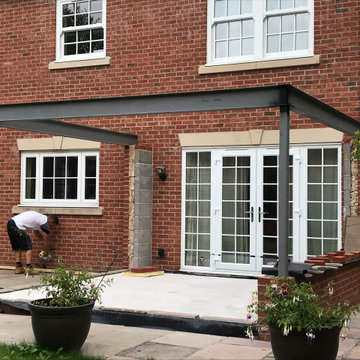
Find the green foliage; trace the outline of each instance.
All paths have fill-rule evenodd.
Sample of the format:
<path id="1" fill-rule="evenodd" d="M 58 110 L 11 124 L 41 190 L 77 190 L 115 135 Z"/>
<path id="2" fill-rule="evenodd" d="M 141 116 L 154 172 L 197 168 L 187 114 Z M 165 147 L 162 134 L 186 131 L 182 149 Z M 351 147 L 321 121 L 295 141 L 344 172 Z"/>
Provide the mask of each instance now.
<path id="1" fill-rule="evenodd" d="M 360 310 L 360 306 L 350 306 L 348 300 L 332 306 L 330 301 L 334 291 L 332 283 L 329 283 L 326 290 L 322 296 L 317 295 L 314 291 L 312 284 L 304 282 L 298 283 L 293 278 L 281 278 L 272 280 L 267 286 L 264 295 L 266 300 L 263 302 L 257 302 L 257 292 L 253 293 L 252 298 L 252 303 L 247 307 L 249 319 L 260 314 L 264 316 L 255 323 L 250 325 L 247 330 L 247 335 L 253 338 L 253 330 L 256 326 L 260 332 L 265 324 L 272 325 L 279 327 L 285 336 L 291 331 L 304 331 L 311 341 L 314 336 L 312 331 L 327 328 L 337 328 L 347 327 L 352 314 Z"/>
<path id="2" fill-rule="evenodd" d="M 104 359 L 100 357 L 96 357 L 86 356 L 82 355 L 80 351 L 74 351 L 69 353 L 63 352 L 62 348 L 56 351 L 45 349 L 36 345 L 29 344 L 23 343 L 19 345 L 9 345 L 0 343 L 0 359 L 5 360 L 66 360 L 100 360 Z"/>
<path id="3" fill-rule="evenodd" d="M 64 264 L 62 259 L 58 257 L 58 266 L 52 274 L 45 273 L 41 274 L 40 285 L 33 288 L 43 290 L 46 295 L 46 300 L 42 299 L 33 301 L 33 304 L 38 305 L 63 307 L 81 305 L 97 301 L 100 301 L 101 294 L 106 286 L 107 286 L 111 283 L 112 279 L 101 281 L 97 286 L 91 274 L 86 271 L 78 271 L 74 268 L 67 269 Z"/>
<path id="4" fill-rule="evenodd" d="M 360 134 L 359 130 L 355 132 L 354 139 L 352 140 L 353 152 L 352 154 L 353 158 L 357 160 L 360 159 Z"/>

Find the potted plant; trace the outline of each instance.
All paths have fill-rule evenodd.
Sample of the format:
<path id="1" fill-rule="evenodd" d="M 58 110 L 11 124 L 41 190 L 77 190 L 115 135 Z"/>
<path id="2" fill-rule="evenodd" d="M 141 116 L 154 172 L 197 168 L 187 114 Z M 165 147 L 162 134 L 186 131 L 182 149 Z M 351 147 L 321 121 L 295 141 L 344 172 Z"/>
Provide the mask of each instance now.
<path id="1" fill-rule="evenodd" d="M 351 306 L 348 301 L 331 306 L 331 300 L 334 291 L 333 284 L 329 283 L 325 292 L 322 296 L 316 294 L 311 283 L 297 282 L 292 278 L 278 278 L 273 280 L 267 286 L 264 294 L 265 302 L 257 302 L 257 292 L 252 294 L 252 302 L 248 307 L 248 320 L 260 314 L 257 321 L 248 326 L 247 335 L 253 339 L 255 327 L 259 332 L 265 331 L 267 325 L 270 330 L 272 351 L 276 360 L 303 360 L 314 359 L 335 360 L 337 355 L 339 343 L 339 337 L 341 329 L 348 326 L 351 315 L 360 309 L 359 305 Z"/>
<path id="2" fill-rule="evenodd" d="M 89 331 L 91 322 L 91 314 L 95 301 L 100 301 L 100 296 L 104 289 L 112 280 L 103 281 L 105 274 L 97 285 L 89 272 L 85 271 L 78 271 L 74 268 L 67 269 L 64 264 L 62 259 L 58 258 L 58 266 L 53 273 L 42 273 L 39 286 L 33 288 L 40 289 L 45 293 L 45 298 L 29 302 L 29 307 L 31 315 L 32 326 L 36 342 L 43 347 L 55 350 L 62 348 L 66 351 L 80 349 L 85 341 Z"/>

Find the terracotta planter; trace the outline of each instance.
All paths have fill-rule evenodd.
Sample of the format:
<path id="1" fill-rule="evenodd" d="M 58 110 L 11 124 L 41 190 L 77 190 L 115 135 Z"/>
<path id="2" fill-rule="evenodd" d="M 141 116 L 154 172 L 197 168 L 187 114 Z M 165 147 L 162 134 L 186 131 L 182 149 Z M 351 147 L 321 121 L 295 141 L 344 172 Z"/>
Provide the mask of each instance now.
<path id="1" fill-rule="evenodd" d="M 304 331 L 292 331 L 286 336 L 283 335 L 281 330 L 278 327 L 270 326 L 271 342 L 272 349 L 275 359 L 276 360 L 336 360 L 339 344 L 340 328 L 324 329 L 318 331 L 314 331 L 315 337 L 310 344 L 308 341 Z"/>
<path id="2" fill-rule="evenodd" d="M 28 304 L 31 314 L 32 326 L 36 342 L 43 347 L 55 350 L 62 348 L 66 351 L 80 349 L 87 337 L 91 323 L 91 313 L 94 306 L 94 303 L 76 306 L 63 307 L 59 307 L 35 305 L 31 302 Z"/>

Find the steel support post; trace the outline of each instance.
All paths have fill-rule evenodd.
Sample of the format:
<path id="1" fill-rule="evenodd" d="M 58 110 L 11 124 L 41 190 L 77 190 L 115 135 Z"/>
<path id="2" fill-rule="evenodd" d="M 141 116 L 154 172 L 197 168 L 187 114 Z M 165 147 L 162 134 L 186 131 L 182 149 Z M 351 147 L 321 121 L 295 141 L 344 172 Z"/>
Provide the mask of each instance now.
<path id="1" fill-rule="evenodd" d="M 289 106 L 280 106 L 280 137 L 279 142 L 280 146 L 279 163 L 279 247 L 278 252 L 279 256 L 278 267 L 278 275 L 282 277 L 288 276 L 288 239 L 289 217 L 289 125 L 290 121 Z"/>

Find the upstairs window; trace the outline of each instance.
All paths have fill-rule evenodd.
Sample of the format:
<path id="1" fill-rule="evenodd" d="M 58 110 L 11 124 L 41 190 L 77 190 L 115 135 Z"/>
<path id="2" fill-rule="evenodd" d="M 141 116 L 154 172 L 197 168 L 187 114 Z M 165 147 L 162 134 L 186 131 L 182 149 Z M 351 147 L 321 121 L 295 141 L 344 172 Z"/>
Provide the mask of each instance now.
<path id="1" fill-rule="evenodd" d="M 79 1 L 59 0 L 57 2 L 57 60 L 59 61 L 92 59 L 105 57 L 105 20 L 106 0 L 83 0 Z"/>
<path id="2" fill-rule="evenodd" d="M 309 56 L 313 56 L 313 0 L 208 0 L 208 64 L 220 64 L 270 60 Z"/>
<path id="3" fill-rule="evenodd" d="M 22 153 L 21 201 L 21 205 L 66 206 L 98 206 L 98 152 L 84 152 L 80 153 L 76 152 L 64 153 L 29 153 Z"/>

